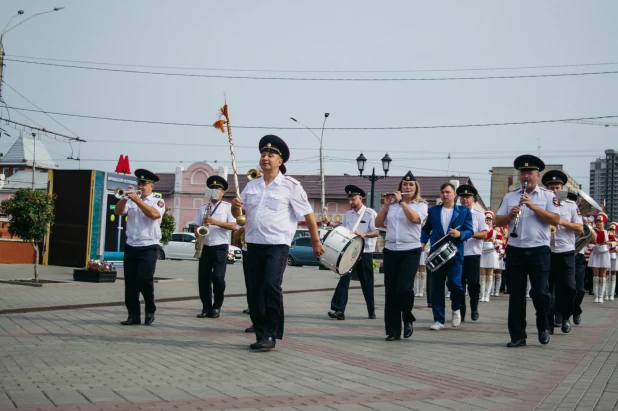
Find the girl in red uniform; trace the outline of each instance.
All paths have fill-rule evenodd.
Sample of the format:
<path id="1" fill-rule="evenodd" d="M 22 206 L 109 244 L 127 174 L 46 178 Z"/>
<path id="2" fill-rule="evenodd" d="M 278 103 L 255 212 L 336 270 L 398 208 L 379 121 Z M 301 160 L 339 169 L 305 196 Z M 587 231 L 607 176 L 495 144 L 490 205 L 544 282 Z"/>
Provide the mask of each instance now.
<path id="1" fill-rule="evenodd" d="M 593 270 L 593 286 L 595 298 L 594 303 L 603 303 L 603 298 L 605 293 L 606 283 L 606 274 L 610 267 L 610 256 L 609 249 L 605 250 L 610 244 L 608 232 L 603 228 L 608 218 L 605 213 L 599 213 L 595 219 L 594 238 L 590 245 L 592 249 L 589 261 L 589 265 Z"/>
<path id="2" fill-rule="evenodd" d="M 610 248 L 610 269 L 607 278 L 608 285 L 607 288 L 606 299 L 612 301 L 614 300 L 616 284 L 616 276 L 618 268 L 618 256 L 616 230 L 618 227 L 618 223 L 613 222 L 609 224 L 608 232 L 608 236 L 611 243 Z"/>

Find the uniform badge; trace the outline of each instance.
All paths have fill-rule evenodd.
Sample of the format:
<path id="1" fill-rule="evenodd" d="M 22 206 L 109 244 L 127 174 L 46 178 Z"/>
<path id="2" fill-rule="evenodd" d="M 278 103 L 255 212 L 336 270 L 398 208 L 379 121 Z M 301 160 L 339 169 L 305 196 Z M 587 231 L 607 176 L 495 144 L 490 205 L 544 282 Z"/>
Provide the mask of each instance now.
<path id="1" fill-rule="evenodd" d="M 158 208 L 159 207 L 163 207 L 164 206 L 164 202 L 161 200 L 160 199 L 157 203 Z"/>
<path id="2" fill-rule="evenodd" d="M 578 216 L 582 216 L 580 209 L 577 207 L 576 206 L 577 214 Z"/>
<path id="3" fill-rule="evenodd" d="M 301 195 L 302 198 L 306 201 L 308 201 L 308 197 L 306 193 L 307 192 L 303 192 Z"/>
<path id="4" fill-rule="evenodd" d="M 553 203 L 556 207 L 560 206 L 560 204 L 557 198 L 557 197 L 554 196 L 553 199 Z"/>

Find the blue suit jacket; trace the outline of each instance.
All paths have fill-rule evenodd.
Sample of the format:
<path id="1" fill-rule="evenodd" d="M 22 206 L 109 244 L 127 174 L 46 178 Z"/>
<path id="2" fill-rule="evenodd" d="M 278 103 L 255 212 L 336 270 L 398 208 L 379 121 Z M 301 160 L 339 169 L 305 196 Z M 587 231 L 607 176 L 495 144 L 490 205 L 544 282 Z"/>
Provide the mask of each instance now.
<path id="1" fill-rule="evenodd" d="M 450 241 L 457 247 L 459 255 L 463 258 L 464 252 L 464 242 L 473 236 L 472 212 L 466 207 L 455 205 L 450 223 L 448 228 L 455 228 L 459 226 L 458 230 L 462 235 L 456 239 L 449 236 L 436 245 L 435 243 L 446 234 L 443 229 L 441 217 L 442 205 L 437 205 L 428 209 L 428 217 L 422 229 L 421 236 L 421 243 L 426 245 L 428 238 L 431 243 L 431 252 L 435 251 L 435 249 Z"/>

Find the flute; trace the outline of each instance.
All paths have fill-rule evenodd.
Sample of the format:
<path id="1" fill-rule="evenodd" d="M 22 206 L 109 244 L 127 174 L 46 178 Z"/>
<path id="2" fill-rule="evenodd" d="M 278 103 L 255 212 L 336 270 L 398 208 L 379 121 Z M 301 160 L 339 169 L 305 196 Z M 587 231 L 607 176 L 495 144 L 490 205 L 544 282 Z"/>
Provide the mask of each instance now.
<path id="1" fill-rule="evenodd" d="M 384 193 L 384 196 L 394 196 L 395 194 L 395 192 L 391 192 L 387 193 Z M 415 193 L 412 192 L 403 192 L 399 194 L 403 195 L 410 195 Z"/>

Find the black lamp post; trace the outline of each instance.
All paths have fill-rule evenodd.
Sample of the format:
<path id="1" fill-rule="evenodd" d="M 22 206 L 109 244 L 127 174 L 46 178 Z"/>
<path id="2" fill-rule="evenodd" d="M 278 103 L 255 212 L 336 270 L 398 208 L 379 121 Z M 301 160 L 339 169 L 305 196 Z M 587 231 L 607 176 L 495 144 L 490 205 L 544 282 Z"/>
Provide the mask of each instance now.
<path id="1" fill-rule="evenodd" d="M 381 160 L 384 173 L 384 176 L 375 176 L 375 166 L 372 170 L 372 174 L 368 176 L 364 176 L 363 173 L 365 166 L 367 160 L 363 154 L 361 153 L 359 157 L 356 159 L 360 177 L 367 179 L 371 181 L 371 191 L 370 208 L 373 209 L 374 207 L 374 201 L 375 181 L 382 179 L 386 177 L 392 160 L 387 153 Z"/>

